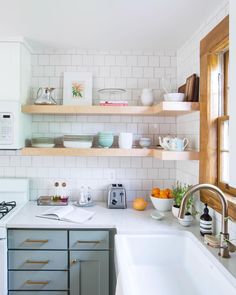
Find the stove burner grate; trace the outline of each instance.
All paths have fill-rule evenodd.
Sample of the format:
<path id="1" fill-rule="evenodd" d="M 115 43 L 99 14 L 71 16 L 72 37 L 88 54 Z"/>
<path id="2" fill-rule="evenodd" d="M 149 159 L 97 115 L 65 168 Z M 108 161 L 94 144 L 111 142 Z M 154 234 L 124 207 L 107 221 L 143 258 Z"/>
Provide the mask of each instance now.
<path id="1" fill-rule="evenodd" d="M 7 214 L 16 206 L 16 202 L 15 201 L 7 202 L 6 202 L 2 201 L 4 202 L 0 202 L 0 219 L 4 217 Z"/>

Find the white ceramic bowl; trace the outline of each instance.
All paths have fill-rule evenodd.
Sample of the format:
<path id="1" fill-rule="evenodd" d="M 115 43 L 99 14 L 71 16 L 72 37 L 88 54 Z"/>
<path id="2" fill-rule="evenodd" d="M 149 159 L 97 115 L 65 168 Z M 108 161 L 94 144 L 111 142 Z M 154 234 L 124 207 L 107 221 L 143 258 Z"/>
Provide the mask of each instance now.
<path id="1" fill-rule="evenodd" d="M 166 199 L 158 198 L 150 196 L 150 198 L 155 209 L 157 209 L 157 210 L 162 212 L 171 211 L 172 205 L 173 205 L 173 201 L 172 197 L 171 199 Z"/>
<path id="2" fill-rule="evenodd" d="M 151 139 L 149 138 L 140 138 L 139 143 L 139 145 L 143 148 L 148 148 L 151 144 Z"/>
<path id="3" fill-rule="evenodd" d="M 180 93 L 167 93 L 169 94 L 164 94 L 164 100 L 167 101 L 181 102 L 184 101 L 185 95 L 186 94 Z"/>

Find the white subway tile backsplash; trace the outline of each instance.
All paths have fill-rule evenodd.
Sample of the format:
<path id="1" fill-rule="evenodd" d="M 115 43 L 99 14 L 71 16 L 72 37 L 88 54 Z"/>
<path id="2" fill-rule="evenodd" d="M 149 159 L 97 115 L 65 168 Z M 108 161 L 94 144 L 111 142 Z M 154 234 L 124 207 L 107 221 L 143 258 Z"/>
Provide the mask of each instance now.
<path id="1" fill-rule="evenodd" d="M 130 55 L 132 56 L 127 56 L 127 65 L 132 66 L 137 66 L 138 64 L 138 57 L 134 55 Z"/>
<path id="2" fill-rule="evenodd" d="M 170 56 L 161 56 L 160 59 L 160 67 L 170 67 L 171 65 L 171 60 Z"/>
<path id="3" fill-rule="evenodd" d="M 111 182 L 111 169 L 114 173 L 115 181 L 126 184 L 128 197 L 130 201 L 137 196 L 148 196 L 152 186 L 157 185 L 161 187 L 168 182 L 172 183 L 175 172 L 175 162 L 171 161 L 167 163 L 152 158 L 132 157 L 55 157 L 21 156 L 19 152 L 13 151 L 0 151 L 0 177 L 10 176 L 29 177 L 31 185 L 31 198 L 35 199 L 41 194 L 54 194 L 53 184 L 56 180 L 63 179 L 67 181 L 71 195 L 74 199 L 78 198 L 80 185 L 90 185 L 94 192 L 94 199 L 99 200 L 106 200 L 107 187 Z M 117 87 L 127 89 L 126 98 L 130 105 L 140 105 L 140 97 L 142 88 L 153 88 L 156 101 L 162 100 L 162 91 L 160 83 L 160 79 L 164 77 L 170 77 L 177 88 L 176 75 L 176 52 L 159 50 L 105 50 L 101 51 L 93 50 L 42 50 L 32 55 L 32 92 L 36 98 L 37 88 L 44 86 L 56 86 L 55 97 L 58 102 L 62 104 L 63 92 L 63 72 L 68 71 L 93 72 L 93 89 L 94 103 L 98 103 L 99 97 L 97 89 L 107 87 Z M 112 131 L 117 136 L 121 131 L 134 133 L 135 145 L 141 136 L 150 137 L 156 145 L 158 135 L 166 135 L 170 132 L 174 132 L 176 121 L 172 117 L 114 116 L 38 115 L 32 115 L 32 136 L 50 136 L 58 138 L 65 134 L 96 134 L 100 131 Z M 114 144 L 117 145 L 117 137 Z"/>
<path id="4" fill-rule="evenodd" d="M 154 77 L 157 78 L 164 78 L 165 76 L 165 69 L 161 67 L 162 68 L 155 68 L 154 73 Z"/>
<path id="5" fill-rule="evenodd" d="M 138 66 L 147 66 L 148 64 L 148 56 L 143 55 L 139 55 L 141 56 L 138 56 Z"/>
<path id="6" fill-rule="evenodd" d="M 154 74 L 154 72 L 153 67 L 144 67 L 143 72 L 144 79 L 145 78 L 153 78 Z M 175 72 L 175 69 L 174 70 Z"/>
<path id="7" fill-rule="evenodd" d="M 117 66 L 112 66 L 110 69 L 110 75 L 112 78 L 116 78 L 121 76 L 121 68 Z"/>
<path id="8" fill-rule="evenodd" d="M 49 65 L 49 55 L 39 55 L 38 58 L 38 64 L 41 65 Z M 35 60 L 34 61 L 35 63 Z"/>
<path id="9" fill-rule="evenodd" d="M 72 55 L 71 58 L 72 59 L 71 64 L 74 65 L 81 65 L 79 66 L 83 65 L 83 56 L 81 55 Z"/>

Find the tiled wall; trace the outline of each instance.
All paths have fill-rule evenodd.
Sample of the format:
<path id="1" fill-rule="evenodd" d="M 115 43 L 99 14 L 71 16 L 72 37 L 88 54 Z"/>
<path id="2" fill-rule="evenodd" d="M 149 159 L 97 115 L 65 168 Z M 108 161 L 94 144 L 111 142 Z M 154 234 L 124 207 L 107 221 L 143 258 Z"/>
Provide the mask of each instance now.
<path id="1" fill-rule="evenodd" d="M 145 51 L 139 50 L 127 51 L 111 50 L 107 51 L 77 50 L 47 50 L 45 51 L 37 51 L 32 56 L 32 77 L 33 96 L 35 97 L 38 87 L 49 85 L 56 87 L 56 98 L 60 103 L 62 100 L 63 72 L 92 72 L 93 76 L 93 98 L 94 104 L 97 104 L 99 98 L 97 90 L 103 88 L 117 87 L 127 89 L 127 99 L 130 105 L 139 105 L 139 98 L 142 88 L 150 88 L 154 89 L 155 100 L 158 101 L 162 96 L 163 92 L 161 88 L 161 79 L 165 78 L 167 83 L 170 84 L 172 89 L 176 89 L 176 52 L 171 50 L 153 50 Z"/>
<path id="2" fill-rule="evenodd" d="M 105 200 L 107 185 L 113 182 L 123 183 L 127 189 L 129 202 L 136 196 L 148 196 L 152 186 L 171 187 L 176 178 L 175 161 L 159 161 L 151 158 L 95 157 L 42 157 L 20 156 L 19 152 L 9 152 L 0 151 L 0 176 L 17 177 L 29 177 L 31 182 L 31 198 L 35 199 L 40 195 L 45 195 L 53 193 L 52 189 L 54 181 L 59 179 L 67 180 L 70 194 L 73 198 L 78 198 L 79 188 L 83 185 L 89 185 L 94 191 L 95 200 Z M 64 51 L 48 50 L 35 52 L 32 56 L 32 96 L 35 97 L 38 87 L 47 86 L 56 87 L 56 98 L 58 103 L 62 103 L 63 71 L 89 71 L 93 73 L 94 89 L 93 88 L 94 105 L 98 101 L 97 89 L 105 87 L 123 87 L 128 90 L 127 97 L 130 105 L 138 105 L 141 88 L 148 87 L 154 88 L 155 100 L 159 101 L 162 97 L 161 78 L 165 77 L 172 85 L 174 90 L 176 86 L 176 53 L 170 50 L 162 51 L 95 51 L 89 50 L 85 51 L 71 50 Z M 95 134 L 99 131 L 113 131 L 117 136 L 120 131 L 133 132 L 135 140 L 135 145 L 141 136 L 147 136 L 152 138 L 154 145 L 158 142 L 158 135 L 176 134 L 176 121 L 175 117 L 105 116 L 75 116 L 33 115 L 32 120 L 32 130 L 34 136 L 52 136 L 57 138 L 65 134 Z"/>
<path id="3" fill-rule="evenodd" d="M 54 194 L 53 185 L 56 180 L 65 180 L 68 185 L 68 192 L 74 199 L 78 198 L 79 188 L 83 185 L 89 185 L 94 191 L 94 199 L 101 201 L 106 200 L 106 189 L 108 184 L 116 182 L 124 184 L 128 192 L 128 200 L 130 201 L 137 196 L 147 196 L 152 186 L 169 187 L 172 185 L 175 179 L 175 161 L 159 161 L 151 158 L 109 157 L 56 157 L 26 156 L 19 156 L 20 152 L 8 151 L 0 151 L 0 177 L 30 177 L 31 198 L 35 199 L 40 195 Z"/>
<path id="4" fill-rule="evenodd" d="M 177 84 L 179 86 L 185 83 L 185 79 L 193 73 L 197 73 L 199 76 L 200 70 L 200 42 L 223 18 L 229 14 L 229 1 L 225 0 L 212 14 L 205 23 L 203 23 L 199 29 L 193 35 L 177 52 Z M 181 136 L 185 136 L 191 139 L 192 147 L 199 148 L 199 114 L 191 114 L 183 116 L 177 118 L 177 134 Z M 199 165 L 198 161 L 180 161 L 176 163 L 176 176 L 179 181 L 189 184 L 195 184 L 199 182 Z M 215 228 L 216 232 L 220 232 L 220 226 L 221 216 L 217 213 L 211 211 L 211 213 L 215 218 Z M 231 238 L 236 238 L 236 223 L 230 222 L 229 229 L 230 227 Z M 202 211 L 202 203 L 197 202 L 196 206 Z"/>

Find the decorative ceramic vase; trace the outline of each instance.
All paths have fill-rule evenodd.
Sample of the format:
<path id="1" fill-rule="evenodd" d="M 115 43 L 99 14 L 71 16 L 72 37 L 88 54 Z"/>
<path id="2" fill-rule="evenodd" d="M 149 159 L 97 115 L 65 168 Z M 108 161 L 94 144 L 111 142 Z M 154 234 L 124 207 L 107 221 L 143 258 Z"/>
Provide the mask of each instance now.
<path id="1" fill-rule="evenodd" d="M 151 89 L 146 88 L 142 90 L 141 98 L 141 102 L 143 106 L 149 106 L 153 105 L 154 99 L 153 94 L 153 90 Z"/>
<path id="2" fill-rule="evenodd" d="M 192 226 L 191 225 L 193 221 L 193 216 L 190 214 L 186 215 L 185 215 L 184 219 L 182 219 L 178 218 L 179 223 L 183 226 L 186 227 Z"/>
<path id="3" fill-rule="evenodd" d="M 175 207 L 173 204 L 172 209 L 172 213 L 175 218 L 178 218 L 179 211 L 179 207 Z"/>

